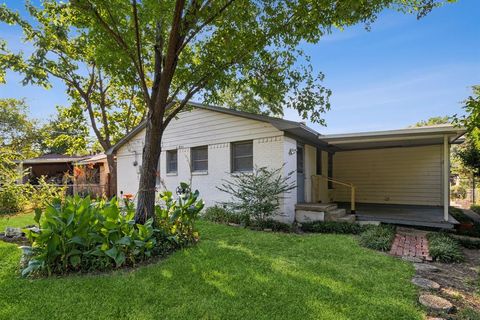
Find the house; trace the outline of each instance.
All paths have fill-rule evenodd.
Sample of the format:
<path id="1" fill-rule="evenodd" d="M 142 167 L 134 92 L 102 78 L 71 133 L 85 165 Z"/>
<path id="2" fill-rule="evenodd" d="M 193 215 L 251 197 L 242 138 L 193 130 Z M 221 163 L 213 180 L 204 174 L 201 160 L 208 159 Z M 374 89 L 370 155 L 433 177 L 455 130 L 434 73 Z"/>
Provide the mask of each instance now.
<path id="1" fill-rule="evenodd" d="M 74 165 L 74 184 L 73 186 L 74 194 L 85 195 L 90 195 L 91 197 L 98 198 L 104 196 L 109 197 L 110 172 L 106 155 L 102 153 L 102 154 L 93 155 L 75 162 Z"/>
<path id="2" fill-rule="evenodd" d="M 228 195 L 216 189 L 224 179 L 228 179 L 232 172 L 251 170 L 255 167 L 283 168 L 284 175 L 295 170 L 294 181 L 298 187 L 285 196 L 277 219 L 286 222 L 316 220 L 363 221 L 380 221 L 392 223 L 451 228 L 456 221 L 448 215 L 449 197 L 449 149 L 466 131 L 449 125 L 386 131 L 333 135 L 321 135 L 302 123 L 212 106 L 192 103 L 192 110 L 183 112 L 167 127 L 163 137 L 157 188 L 174 190 L 181 181 L 191 181 L 192 187 L 199 190 L 208 207 L 228 199 Z M 118 175 L 117 194 L 136 194 L 138 189 L 145 124 L 144 122 L 107 152 L 116 154 Z"/>

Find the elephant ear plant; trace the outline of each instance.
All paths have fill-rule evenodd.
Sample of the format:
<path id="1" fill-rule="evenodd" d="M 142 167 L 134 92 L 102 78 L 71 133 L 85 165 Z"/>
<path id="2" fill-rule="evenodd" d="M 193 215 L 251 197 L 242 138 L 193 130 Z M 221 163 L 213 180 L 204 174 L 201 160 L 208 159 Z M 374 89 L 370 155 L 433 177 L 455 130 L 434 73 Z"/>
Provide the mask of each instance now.
<path id="1" fill-rule="evenodd" d="M 164 255 L 185 244 L 187 239 L 198 239 L 198 235 L 193 228 L 193 221 L 203 207 L 203 201 L 197 201 L 198 191 L 192 194 L 180 194 L 178 200 L 171 198 L 171 193 L 165 192 L 163 196 L 170 195 L 165 209 L 158 208 L 159 215 L 157 221 L 150 218 L 143 224 L 134 223 L 135 208 L 131 206 L 120 208 L 116 199 L 96 202 L 88 198 L 68 197 L 63 200 L 56 199 L 43 211 L 36 210 L 35 219 L 40 226 L 39 230 L 30 229 L 24 230 L 32 243 L 31 248 L 25 247 L 23 252 L 28 253 L 26 264 L 22 272 L 24 276 L 35 274 L 63 274 L 71 272 L 84 272 L 108 270 L 125 266 L 133 266 L 154 256 Z"/>

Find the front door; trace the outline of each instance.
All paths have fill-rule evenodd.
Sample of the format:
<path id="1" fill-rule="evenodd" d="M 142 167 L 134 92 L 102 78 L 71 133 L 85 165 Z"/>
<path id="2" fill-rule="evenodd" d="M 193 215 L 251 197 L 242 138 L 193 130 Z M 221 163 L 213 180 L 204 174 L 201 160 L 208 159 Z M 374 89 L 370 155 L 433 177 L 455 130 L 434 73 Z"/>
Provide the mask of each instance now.
<path id="1" fill-rule="evenodd" d="M 305 184 L 304 162 L 304 146 L 302 145 L 297 145 L 297 153 L 296 151 L 297 159 L 297 203 L 304 203 L 305 201 L 305 188 L 304 190 Z"/>

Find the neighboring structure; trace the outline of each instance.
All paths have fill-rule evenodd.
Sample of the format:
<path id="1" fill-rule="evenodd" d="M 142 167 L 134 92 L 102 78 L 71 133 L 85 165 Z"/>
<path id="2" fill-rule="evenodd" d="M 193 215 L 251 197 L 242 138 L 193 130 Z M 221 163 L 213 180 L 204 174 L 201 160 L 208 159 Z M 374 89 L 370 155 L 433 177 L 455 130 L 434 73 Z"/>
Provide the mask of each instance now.
<path id="1" fill-rule="evenodd" d="M 73 194 L 73 167 L 75 162 L 85 158 L 85 156 L 70 156 L 59 154 L 47 154 L 34 158 L 20 161 L 16 161 L 19 170 L 28 172 L 19 183 L 24 183 L 28 182 L 33 185 L 37 185 L 40 178 L 43 177 L 47 183 L 54 185 L 63 186 L 68 185 L 67 194 Z"/>
<path id="2" fill-rule="evenodd" d="M 67 186 L 67 194 L 71 195 L 75 194 L 86 195 L 90 195 L 94 197 L 109 196 L 108 191 L 109 171 L 105 154 L 78 156 L 71 156 L 59 154 L 47 154 L 39 157 L 16 162 L 19 170 L 23 171 L 27 170 L 27 173 L 19 183 L 30 183 L 34 185 L 38 184 L 39 179 L 43 177 L 47 183 L 61 187 Z"/>
<path id="3" fill-rule="evenodd" d="M 107 197 L 114 196 L 109 194 L 110 172 L 109 167 L 107 162 L 107 158 L 105 154 L 99 154 L 91 156 L 74 163 L 74 193 L 84 196 L 88 195 L 97 198 L 105 196 Z"/>
<path id="4" fill-rule="evenodd" d="M 352 190 L 357 219 L 446 227 L 451 227 L 454 222 L 448 214 L 449 145 L 455 142 L 466 131 L 450 126 L 426 127 L 400 130 L 324 136 L 309 128 L 302 123 L 199 104 L 192 104 L 194 110 L 182 112 L 167 128 L 162 139 L 162 150 L 159 166 L 158 188 L 174 189 L 182 181 L 191 181 L 193 188 L 198 188 L 208 207 L 227 199 L 228 195 L 217 190 L 223 179 L 229 179 L 231 172 L 249 171 L 256 167 L 283 168 L 284 175 L 294 170 L 298 173 L 292 178 L 298 187 L 289 193 L 282 203 L 278 219 L 288 222 L 318 219 L 352 221 L 352 216 L 345 215 L 345 209 L 338 209 L 336 204 L 349 208 L 352 201 Z M 138 189 L 145 124 L 144 122 L 108 151 L 117 155 L 118 187 L 118 194 L 136 194 Z"/>

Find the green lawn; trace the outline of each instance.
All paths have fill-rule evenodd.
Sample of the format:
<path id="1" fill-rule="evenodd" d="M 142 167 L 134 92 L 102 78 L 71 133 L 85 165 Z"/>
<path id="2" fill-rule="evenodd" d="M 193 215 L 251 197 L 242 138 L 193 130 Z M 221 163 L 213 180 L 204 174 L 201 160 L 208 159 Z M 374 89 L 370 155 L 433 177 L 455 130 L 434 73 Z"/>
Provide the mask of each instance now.
<path id="1" fill-rule="evenodd" d="M 201 243 L 195 247 L 177 252 L 164 261 L 131 271 L 120 271 L 104 275 L 27 280 L 19 278 L 17 268 L 20 253 L 15 245 L 0 243 L 0 319 L 199 319 L 422 319 L 423 314 L 416 304 L 416 290 L 410 282 L 413 272 L 411 264 L 359 247 L 354 237 L 338 235 L 299 235 L 256 232 L 243 229 L 202 222 L 198 224 L 202 235 Z M 29 216 L 20 216 L 7 222 L 0 218 L 0 226 L 30 223 Z"/>

